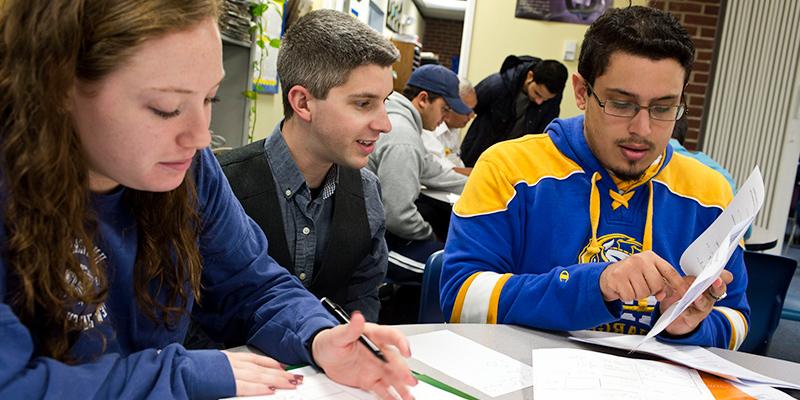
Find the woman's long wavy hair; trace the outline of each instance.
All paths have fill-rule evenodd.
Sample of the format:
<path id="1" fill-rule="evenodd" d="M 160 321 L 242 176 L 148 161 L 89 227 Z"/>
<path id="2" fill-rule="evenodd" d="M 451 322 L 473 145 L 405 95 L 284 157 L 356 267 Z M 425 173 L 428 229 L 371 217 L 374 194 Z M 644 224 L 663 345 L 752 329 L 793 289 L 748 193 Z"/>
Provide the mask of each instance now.
<path id="1" fill-rule="evenodd" d="M 94 84 L 122 66 L 144 41 L 169 33 L 185 29 L 210 18 L 218 18 L 219 0 L 5 0 L 0 2 L 0 188 L 7 237 L 2 249 L 8 272 L 8 302 L 33 335 L 39 354 L 70 362 L 69 349 L 81 328 L 67 318 L 67 311 L 77 304 L 99 305 L 108 295 L 108 282 L 104 266 L 91 256 L 96 241 L 97 221 L 91 210 L 87 161 L 70 114 L 68 98 L 77 81 Z M 201 261 L 198 247 L 199 223 L 195 186 L 190 173 L 182 184 L 172 191 L 161 193 L 127 190 L 124 200 L 137 221 L 138 247 L 133 283 L 139 307 L 156 323 L 171 327 L 186 309 L 191 295 L 198 299 L 200 287 Z M 88 271 L 84 271 L 74 253 L 76 244 L 89 250 Z"/>

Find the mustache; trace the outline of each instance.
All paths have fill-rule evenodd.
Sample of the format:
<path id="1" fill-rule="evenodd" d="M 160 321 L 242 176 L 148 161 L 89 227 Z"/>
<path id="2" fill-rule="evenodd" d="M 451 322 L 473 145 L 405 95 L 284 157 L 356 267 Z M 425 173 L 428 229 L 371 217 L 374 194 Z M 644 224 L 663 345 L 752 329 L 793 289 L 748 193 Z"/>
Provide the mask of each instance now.
<path id="1" fill-rule="evenodd" d="M 641 146 L 643 145 L 650 149 L 654 148 L 655 146 L 653 142 L 649 140 L 643 138 L 631 137 L 632 138 L 618 139 L 613 143 L 619 146 L 628 146 L 632 145 L 637 146 Z"/>

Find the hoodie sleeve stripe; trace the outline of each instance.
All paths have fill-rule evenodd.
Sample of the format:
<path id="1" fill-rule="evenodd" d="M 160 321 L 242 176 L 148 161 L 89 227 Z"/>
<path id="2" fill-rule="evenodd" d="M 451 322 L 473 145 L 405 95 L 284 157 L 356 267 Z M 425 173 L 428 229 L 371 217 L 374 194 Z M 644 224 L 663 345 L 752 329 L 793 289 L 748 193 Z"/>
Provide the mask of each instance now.
<path id="1" fill-rule="evenodd" d="M 460 288 L 455 301 L 452 313 L 450 320 L 453 323 L 458 323 L 462 321 L 460 319 L 461 315 L 463 306 L 466 296 L 468 290 L 472 283 L 481 272 L 476 272 L 467 278 Z"/>
<path id="2" fill-rule="evenodd" d="M 498 311 L 499 301 L 500 295 L 504 286 L 506 282 L 513 274 L 507 273 L 502 275 L 495 285 L 492 292 L 490 300 L 488 314 L 486 322 L 490 324 L 497 324 Z"/>
<path id="3" fill-rule="evenodd" d="M 726 307 L 714 307 L 714 310 L 718 311 L 724 315 L 728 321 L 731 327 L 731 336 L 728 347 L 731 350 L 736 350 L 740 347 L 747 335 L 748 331 L 747 321 L 742 313 L 734 309 Z"/>
<path id="4" fill-rule="evenodd" d="M 504 284 L 512 274 L 500 274 L 488 271 L 474 274 L 463 284 L 459 292 L 453 312 L 452 322 L 471 323 L 496 323 L 497 317 L 497 310 L 500 293 Z"/>

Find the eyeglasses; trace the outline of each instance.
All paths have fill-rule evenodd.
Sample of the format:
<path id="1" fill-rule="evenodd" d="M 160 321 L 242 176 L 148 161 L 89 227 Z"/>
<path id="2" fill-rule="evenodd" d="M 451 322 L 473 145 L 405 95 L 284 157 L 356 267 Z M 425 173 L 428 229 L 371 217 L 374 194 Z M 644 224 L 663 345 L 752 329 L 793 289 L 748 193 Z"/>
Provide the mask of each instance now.
<path id="1" fill-rule="evenodd" d="M 686 104 L 681 104 L 672 106 L 660 105 L 641 106 L 635 103 L 622 101 L 612 100 L 601 101 L 590 84 L 586 82 L 587 87 L 592 95 L 596 100 L 604 113 L 613 116 L 631 118 L 637 115 L 642 109 L 646 109 L 651 119 L 663 121 L 674 121 L 680 119 L 683 115 L 686 109 Z"/>

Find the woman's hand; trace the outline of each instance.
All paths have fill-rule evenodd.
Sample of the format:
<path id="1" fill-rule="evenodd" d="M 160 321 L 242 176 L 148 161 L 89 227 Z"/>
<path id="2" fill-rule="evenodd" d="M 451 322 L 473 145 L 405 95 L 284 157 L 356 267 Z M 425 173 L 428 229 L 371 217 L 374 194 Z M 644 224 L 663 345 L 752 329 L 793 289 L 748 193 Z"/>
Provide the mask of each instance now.
<path id="1" fill-rule="evenodd" d="M 250 353 L 222 351 L 227 357 L 233 371 L 236 387 L 236 396 L 266 395 L 274 394 L 276 389 L 294 389 L 303 381 L 303 376 L 285 371 L 282 365 L 274 359 L 261 355 Z"/>

